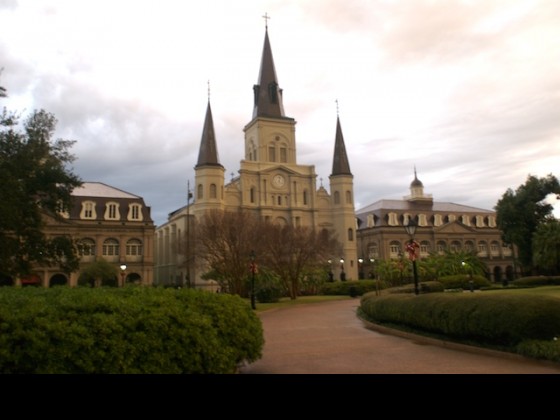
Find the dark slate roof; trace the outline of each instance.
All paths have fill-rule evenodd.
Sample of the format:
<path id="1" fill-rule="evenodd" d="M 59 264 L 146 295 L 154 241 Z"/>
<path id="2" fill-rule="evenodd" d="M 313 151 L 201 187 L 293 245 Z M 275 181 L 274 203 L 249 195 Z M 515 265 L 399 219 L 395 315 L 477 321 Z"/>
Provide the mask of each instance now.
<path id="1" fill-rule="evenodd" d="M 99 182 L 83 182 L 81 186 L 73 189 L 72 196 L 79 197 L 113 198 L 139 199 L 140 197 L 132 194 Z"/>
<path id="2" fill-rule="evenodd" d="M 271 48 L 268 35 L 268 30 L 266 30 L 261 62 L 260 71 L 258 79 L 258 84 L 253 86 L 254 92 L 254 103 L 253 118 L 260 117 L 270 117 L 283 118 L 285 117 L 282 98 L 282 91 L 279 87 Z"/>
<path id="3" fill-rule="evenodd" d="M 419 207 L 414 203 L 404 200 L 390 200 L 384 199 L 373 203 L 363 208 L 356 211 L 357 216 L 383 210 L 412 211 L 418 211 Z M 478 213 L 495 213 L 491 210 L 482 209 L 448 202 L 434 202 L 430 207 L 429 211 L 440 212 Z M 425 211 L 425 207 L 421 209 Z"/>
<path id="4" fill-rule="evenodd" d="M 211 109 L 210 102 L 208 102 L 206 114 L 203 131 L 201 139 L 198 159 L 196 167 L 207 165 L 222 166 L 219 162 L 218 153 L 216 143 L 215 133 Z"/>
<path id="5" fill-rule="evenodd" d="M 332 172 L 331 176 L 342 175 L 352 175 L 347 155 L 343 136 L 339 117 L 337 115 L 337 120 L 335 140 L 335 144 L 333 162 Z"/>

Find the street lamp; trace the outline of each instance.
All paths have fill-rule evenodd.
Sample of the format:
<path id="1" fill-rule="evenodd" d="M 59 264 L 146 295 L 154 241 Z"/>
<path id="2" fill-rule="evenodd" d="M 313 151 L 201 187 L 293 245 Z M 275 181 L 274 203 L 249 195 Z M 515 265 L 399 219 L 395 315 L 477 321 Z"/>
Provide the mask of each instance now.
<path id="1" fill-rule="evenodd" d="M 121 273 L 120 271 L 121 279 L 121 287 L 124 287 L 125 283 L 125 271 L 127 267 L 126 264 L 122 264 L 120 265 Z"/>
<path id="2" fill-rule="evenodd" d="M 332 270 L 332 261 L 330 258 L 328 261 L 329 266 L 328 279 L 329 282 L 333 282 L 334 280 L 334 274 Z"/>
<path id="3" fill-rule="evenodd" d="M 474 285 L 472 273 L 472 270 L 469 264 L 464 261 L 462 261 L 461 264 L 463 268 L 468 267 L 469 269 L 469 283 L 470 291 L 473 292 L 474 292 Z"/>
<path id="4" fill-rule="evenodd" d="M 413 219 L 409 219 L 407 225 L 404 226 L 407 233 L 410 237 L 410 241 L 407 245 L 407 249 L 409 256 L 409 258 L 412 262 L 413 267 L 414 287 L 415 295 L 419 294 L 417 269 L 416 262 L 416 249 L 418 248 L 418 244 L 414 240 L 414 236 L 417 228 L 417 224 Z"/>
<path id="5" fill-rule="evenodd" d="M 251 259 L 250 270 L 252 275 L 251 280 L 251 307 L 254 311 L 256 309 L 255 298 L 255 275 L 257 268 L 256 270 L 255 256 L 255 252 L 252 250 L 250 253 L 250 261 Z"/>
<path id="6" fill-rule="evenodd" d="M 342 258 L 340 259 L 341 267 L 340 280 L 342 281 L 346 281 L 346 275 L 344 269 L 344 258 Z"/>
<path id="7" fill-rule="evenodd" d="M 364 278 L 363 267 L 363 262 L 364 262 L 363 258 L 359 258 L 358 260 L 359 266 L 359 278 L 360 280 Z"/>

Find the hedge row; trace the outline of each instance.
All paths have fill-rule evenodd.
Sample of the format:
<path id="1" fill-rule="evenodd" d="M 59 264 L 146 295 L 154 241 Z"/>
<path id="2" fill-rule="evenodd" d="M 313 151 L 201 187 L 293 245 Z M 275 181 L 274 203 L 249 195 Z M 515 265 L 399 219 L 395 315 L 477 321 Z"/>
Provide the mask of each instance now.
<path id="1" fill-rule="evenodd" d="M 560 337 L 560 303 L 558 299 L 546 296 L 535 296 L 500 294 L 485 295 L 478 293 L 459 293 L 453 294 L 441 293 L 412 296 L 407 294 L 379 296 L 369 293 L 361 298 L 360 312 L 365 319 L 375 322 L 399 325 L 425 332 L 444 335 L 452 338 L 499 346 L 513 347 L 525 340 L 552 340 Z"/>
<path id="2" fill-rule="evenodd" d="M 515 280 L 511 283 L 515 286 L 524 287 L 551 286 L 549 285 L 560 285 L 560 276 L 531 276 L 529 277 L 525 277 Z"/>
<path id="3" fill-rule="evenodd" d="M 361 280 L 357 281 L 340 281 L 324 283 L 320 289 L 320 294 L 325 295 L 332 295 L 339 296 L 337 295 L 350 296 L 361 296 L 366 293 L 386 288 L 387 286 L 383 281 L 375 280 Z"/>
<path id="4" fill-rule="evenodd" d="M 264 342 L 262 326 L 259 319 L 241 298 L 225 294 L 215 294 L 202 291 L 136 287 L 124 288 L 0 288 L 0 373 L 99 373 L 103 374 L 156 373 L 234 373 L 242 361 L 254 361 L 261 357 Z"/>

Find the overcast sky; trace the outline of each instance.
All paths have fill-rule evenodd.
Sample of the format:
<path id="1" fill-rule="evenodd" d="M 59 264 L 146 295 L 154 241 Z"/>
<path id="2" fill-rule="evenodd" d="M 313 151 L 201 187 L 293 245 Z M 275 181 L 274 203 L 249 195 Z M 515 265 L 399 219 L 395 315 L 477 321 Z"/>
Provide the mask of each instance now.
<path id="1" fill-rule="evenodd" d="M 269 17 L 268 30 L 286 115 L 296 119 L 297 163 L 314 165 L 327 190 L 334 146 L 337 105 L 354 182 L 356 210 L 380 199 L 400 199 L 409 193 L 415 165 L 420 179 L 435 201 L 446 201 L 492 210 L 504 192 L 524 184 L 528 176 L 560 175 L 560 0 L 199 0 L 0 0 L 0 83 L 10 94 L 0 105 L 26 113 L 41 108 L 53 113 L 59 121 L 56 137 L 76 140 L 74 171 L 85 181 L 99 181 L 143 197 L 157 225 L 164 223 L 168 213 L 186 204 L 187 180 L 192 185 L 208 97 L 208 80 L 220 160 L 229 179 L 244 156 L 243 127 L 252 119 L 253 85 L 257 82 L 265 30 L 265 12 Z"/>

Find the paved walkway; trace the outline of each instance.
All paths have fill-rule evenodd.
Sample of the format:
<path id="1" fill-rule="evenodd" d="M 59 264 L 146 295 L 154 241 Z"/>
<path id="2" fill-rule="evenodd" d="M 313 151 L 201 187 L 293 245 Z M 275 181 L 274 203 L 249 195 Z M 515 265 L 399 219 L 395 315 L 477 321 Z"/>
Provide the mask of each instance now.
<path id="1" fill-rule="evenodd" d="M 470 351 L 467 346 L 449 347 L 413 337 L 402 337 L 369 329 L 356 315 L 359 299 L 302 305 L 259 313 L 264 328 L 265 344 L 262 359 L 240 369 L 240 374 L 560 374 L 560 365 L 528 359 L 498 352 Z"/>

